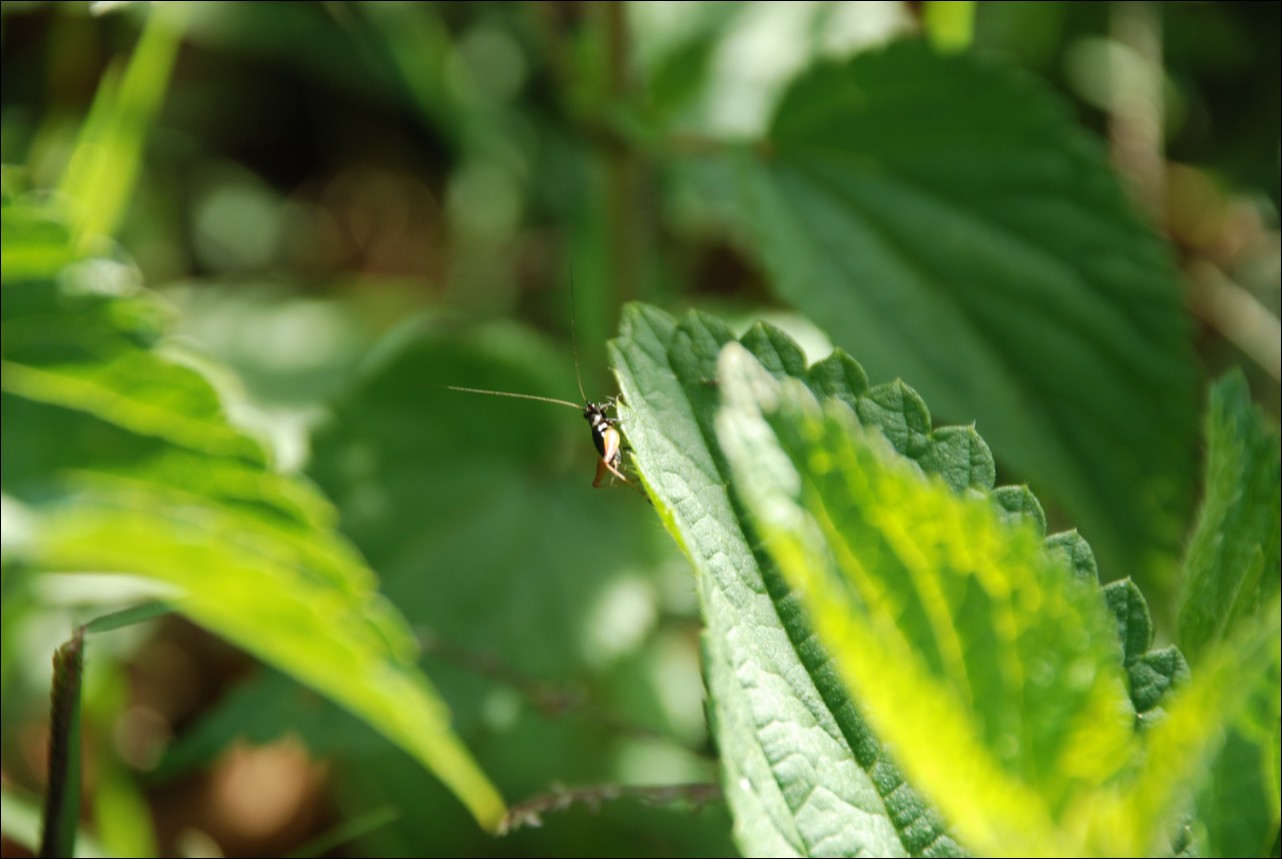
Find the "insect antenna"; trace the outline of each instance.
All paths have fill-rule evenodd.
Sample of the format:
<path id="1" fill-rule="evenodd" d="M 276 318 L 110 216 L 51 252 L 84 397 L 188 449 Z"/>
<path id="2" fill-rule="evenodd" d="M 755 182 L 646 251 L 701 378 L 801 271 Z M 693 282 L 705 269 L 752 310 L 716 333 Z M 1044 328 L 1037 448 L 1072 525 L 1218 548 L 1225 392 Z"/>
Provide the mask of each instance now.
<path id="1" fill-rule="evenodd" d="M 445 385 L 445 389 L 457 391 L 537 401 L 567 406 L 576 410 L 582 410 L 582 405 L 565 400 L 555 398 L 519 393 L 457 386 Z"/>
<path id="2" fill-rule="evenodd" d="M 571 322 L 572 346 L 576 378 L 581 397 L 584 403 L 588 402 L 582 383 L 577 350 L 576 323 L 576 304 L 574 288 L 574 276 L 573 261 L 572 254 L 569 261 L 570 265 Z"/>

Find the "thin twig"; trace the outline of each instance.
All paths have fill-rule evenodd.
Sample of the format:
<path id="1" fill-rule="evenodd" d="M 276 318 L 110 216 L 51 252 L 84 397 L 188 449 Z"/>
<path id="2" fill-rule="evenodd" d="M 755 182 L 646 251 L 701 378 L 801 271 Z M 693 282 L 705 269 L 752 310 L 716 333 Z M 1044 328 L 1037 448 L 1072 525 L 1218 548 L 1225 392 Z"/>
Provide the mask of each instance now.
<path id="1" fill-rule="evenodd" d="M 463 669 L 499 682 L 514 689 L 538 712 L 548 718 L 578 716 L 617 734 L 642 739 L 672 740 L 671 736 L 661 731 L 621 719 L 593 700 L 582 687 L 568 684 L 557 684 L 530 677 L 503 663 L 495 657 L 466 650 L 433 638 L 422 642 L 424 652 L 441 658 Z M 691 753 L 698 754 L 697 750 L 688 749 Z"/>
<path id="2" fill-rule="evenodd" d="M 640 265 L 641 193 L 643 168 L 637 150 L 630 143 L 613 135 L 604 152 L 607 166 L 608 196 L 606 203 L 610 240 L 611 275 L 617 306 L 638 298 Z M 614 106 L 630 104 L 632 93 L 630 61 L 630 47 L 626 5 L 620 3 L 606 2 L 598 5 L 604 20 L 606 48 L 607 97 Z"/>
<path id="3" fill-rule="evenodd" d="M 653 785 L 645 786 L 604 784 L 573 789 L 555 786 L 551 791 L 510 807 L 498 830 L 502 835 L 523 827 L 537 827 L 542 825 L 542 814 L 563 811 L 576 805 L 585 805 L 595 811 L 605 802 L 623 799 L 637 799 L 654 806 L 669 806 L 679 804 L 689 804 L 697 808 L 723 799 L 723 794 L 720 785 L 715 783 L 695 783 L 678 785 Z"/>
<path id="4" fill-rule="evenodd" d="M 1214 264 L 1203 259 L 1190 264 L 1189 273 L 1192 286 L 1192 305 L 1195 312 L 1263 369 L 1276 381 L 1282 381 L 1282 322 L 1246 289 L 1240 286 Z"/>

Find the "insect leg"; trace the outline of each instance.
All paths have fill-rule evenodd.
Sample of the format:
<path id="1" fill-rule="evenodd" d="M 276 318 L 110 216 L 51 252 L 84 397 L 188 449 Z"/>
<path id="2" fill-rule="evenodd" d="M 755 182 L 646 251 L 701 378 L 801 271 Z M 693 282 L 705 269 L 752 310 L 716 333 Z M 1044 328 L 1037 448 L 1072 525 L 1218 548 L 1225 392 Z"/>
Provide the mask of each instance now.
<path id="1" fill-rule="evenodd" d="M 606 428 L 602 434 L 602 454 L 599 460 L 595 479 L 593 484 L 594 488 L 599 487 L 600 482 L 607 470 L 626 484 L 632 482 L 617 469 L 620 462 L 621 437 L 617 430 L 611 426 Z"/>

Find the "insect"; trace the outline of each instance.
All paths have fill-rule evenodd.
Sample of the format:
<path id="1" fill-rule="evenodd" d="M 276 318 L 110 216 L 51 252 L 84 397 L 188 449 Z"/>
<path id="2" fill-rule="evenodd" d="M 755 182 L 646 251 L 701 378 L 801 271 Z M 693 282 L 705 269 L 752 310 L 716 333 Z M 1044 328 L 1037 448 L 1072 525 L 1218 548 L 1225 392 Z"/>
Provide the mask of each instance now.
<path id="1" fill-rule="evenodd" d="M 577 343 L 574 332 L 575 322 L 572 310 L 571 323 L 576 378 L 583 406 L 567 400 L 528 394 L 447 385 L 443 387 L 456 391 L 537 401 L 567 406 L 580 411 L 590 426 L 594 445 L 598 453 L 598 464 L 592 487 L 599 488 L 602 480 L 607 473 L 627 484 L 634 485 L 621 471 L 622 459 L 622 438 L 615 424 L 618 418 L 612 418 L 607 414 L 610 409 L 618 410 L 619 394 L 599 403 L 589 402 L 583 389 L 577 354 Z"/>
<path id="2" fill-rule="evenodd" d="M 593 487 L 599 488 L 601 481 L 607 472 L 628 484 L 632 482 L 620 472 L 622 457 L 622 442 L 620 434 L 615 425 L 616 418 L 609 418 L 608 410 L 617 408 L 619 398 L 617 395 L 599 403 L 589 402 L 583 392 L 580 380 L 579 387 L 585 403 L 581 406 L 570 401 L 527 394 L 454 386 L 443 386 L 450 390 L 537 401 L 563 405 L 581 411 L 591 428 L 593 441 L 599 456 Z"/>

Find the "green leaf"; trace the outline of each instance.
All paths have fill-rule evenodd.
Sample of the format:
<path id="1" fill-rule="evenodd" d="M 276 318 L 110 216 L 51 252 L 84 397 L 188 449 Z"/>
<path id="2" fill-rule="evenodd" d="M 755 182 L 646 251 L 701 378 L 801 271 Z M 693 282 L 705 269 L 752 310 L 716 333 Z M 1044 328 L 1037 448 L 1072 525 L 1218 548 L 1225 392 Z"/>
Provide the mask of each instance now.
<path id="1" fill-rule="evenodd" d="M 1114 640 L 1097 591 L 1075 577 L 1043 550 L 1040 534 L 1027 522 L 1010 523 L 982 496 L 959 496 L 941 481 L 930 481 L 892 450 L 881 433 L 862 429 L 852 410 L 836 402 L 823 410 L 800 384 L 775 385 L 742 349 L 724 351 L 718 376 L 725 391 L 718 432 L 764 543 L 794 588 L 850 686 L 857 690 L 877 733 L 893 745 L 908 771 L 980 851 L 1038 855 L 1069 848 L 1057 820 L 1082 785 L 1097 786 L 1117 774 L 1132 730 Z"/>
<path id="2" fill-rule="evenodd" d="M 383 352 L 382 359 L 332 407 L 332 419 L 315 437 L 312 473 L 341 506 L 345 530 L 382 573 L 386 591 L 414 623 L 447 647 L 497 658 L 509 669 L 530 677 L 558 678 L 609 660 L 599 649 L 610 643 L 591 628 L 603 598 L 623 581 L 639 582 L 638 572 L 665 555 L 666 542 L 637 518 L 649 508 L 630 489 L 590 492 L 596 454 L 581 410 L 441 389 L 446 384 L 558 397 L 575 396 L 575 373 L 568 357 L 525 328 L 509 324 L 478 326 L 462 335 L 412 323 Z"/>
<path id="3" fill-rule="evenodd" d="M 1103 590 L 1104 598 L 1115 619 L 1123 652 L 1123 664 L 1127 671 L 1132 704 L 1139 719 L 1155 716 L 1154 711 L 1174 686 L 1188 679 L 1189 668 L 1181 652 L 1173 646 L 1151 651 L 1154 636 L 1148 607 L 1140 591 L 1130 579 L 1110 583 Z"/>
<path id="4" fill-rule="evenodd" d="M 623 417 L 636 467 L 662 520 L 693 562 L 702 604 L 710 717 L 721 753 L 738 842 L 746 854 L 842 853 L 860 849 L 915 853 L 959 852 L 943 818 L 983 853 L 1148 853 L 1192 850 L 1186 798 L 1208 781 L 1224 726 L 1273 707 L 1268 686 L 1249 681 L 1279 639 L 1278 604 L 1214 648 L 1205 671 L 1193 678 L 1175 648 L 1152 650 L 1152 627 L 1143 598 L 1128 581 L 1100 590 L 1091 547 L 1074 531 L 1042 538 L 1045 517 L 1027 487 L 992 488 L 991 456 L 972 428 L 932 428 L 923 400 L 901 382 L 869 387 L 861 367 L 840 351 L 803 372 L 799 350 L 779 333 L 758 325 L 737 344 L 722 322 L 695 313 L 678 322 L 652 308 L 629 305 L 612 353 L 628 406 Z M 890 762 L 889 747 L 911 775 L 911 786 Z"/>
<path id="5" fill-rule="evenodd" d="M 837 64 L 819 64 L 792 84 L 774 118 L 767 141 L 740 158 L 744 215 L 780 294 L 825 326 L 835 342 L 858 354 L 874 377 L 910 379 L 937 411 L 954 418 L 975 419 L 1002 457 L 1067 506 L 1112 570 L 1150 575 L 1153 561 L 1173 557 L 1191 497 L 1194 420 L 1194 374 L 1180 289 L 1165 247 L 1132 213 L 1097 144 L 1075 127 L 1058 104 L 1030 81 L 971 56 L 937 57 L 918 44 L 902 43 Z"/>
<path id="6" fill-rule="evenodd" d="M 3 212 L 0 229 L 0 262 L 7 277 L 18 278 L 42 275 L 54 271 L 71 262 L 75 257 L 64 215 L 52 206 L 37 207 L 25 202 L 19 203 L 15 195 L 21 184 L 21 178 L 16 168 L 6 165 L 2 168 L 3 186 L 0 190 L 0 206 Z"/>
<path id="7" fill-rule="evenodd" d="M 1211 389 L 1206 423 L 1207 449 L 1205 497 L 1184 563 L 1179 614 L 1180 643 L 1198 668 L 1218 647 L 1265 621 L 1276 608 L 1279 591 L 1279 523 L 1282 476 L 1279 434 L 1252 404 L 1243 376 L 1237 371 L 1219 380 Z M 1213 776 L 1197 801 L 1199 818 L 1206 829 L 1208 849 L 1214 855 L 1268 855 L 1282 825 L 1282 782 L 1279 690 L 1282 658 L 1276 650 L 1266 659 L 1244 663 L 1239 684 L 1249 689 L 1250 702 L 1244 714 L 1228 728 L 1224 748 L 1214 763 Z"/>
<path id="8" fill-rule="evenodd" d="M 496 783 L 512 798 L 547 793 L 550 785 L 706 782 L 717 774 L 708 754 L 697 638 L 690 635 L 695 600 L 687 570 L 641 495 L 628 486 L 592 490 L 596 451 L 580 409 L 441 389 L 448 384 L 575 399 L 578 395 L 571 347 L 508 320 L 471 324 L 426 312 L 398 325 L 329 405 L 327 421 L 312 437 L 309 474 L 338 506 L 343 530 L 379 574 L 381 588 L 424 641 L 423 663 L 454 712 L 453 725 Z M 317 754 L 335 759 L 352 778 L 342 791 L 401 809 L 401 820 L 376 838 L 385 853 L 421 838 L 463 855 L 492 849 L 467 821 L 448 818 L 448 798 L 383 743 L 288 679 L 262 675 L 242 685 L 180 740 L 162 764 L 169 776 L 199 765 L 241 732 L 263 742 L 289 731 Z M 718 856 L 730 849 L 728 812 L 720 805 L 677 825 L 704 833 L 695 852 Z M 618 843 L 617 822 L 633 811 L 625 806 L 573 827 L 584 844 Z M 585 388 L 592 399 L 605 398 L 584 362 Z"/>
<path id="9" fill-rule="evenodd" d="M 968 48 L 973 41 L 975 6 L 975 2 L 937 2 L 933 0 L 924 4 L 922 22 L 926 33 L 932 44 L 943 53 L 954 52 Z"/>
<path id="10" fill-rule="evenodd" d="M 1254 406 L 1240 371 L 1220 379 L 1211 389 L 1207 422 L 1207 452 L 1205 497 L 1183 566 L 1179 618 L 1180 645 L 1195 665 L 1208 646 L 1229 634 L 1238 624 L 1265 611 L 1280 589 L 1278 571 L 1282 560 L 1280 529 L 1282 502 L 1282 460 L 1278 430 L 1269 426 Z"/>
<path id="11" fill-rule="evenodd" d="M 625 309 L 621 336 L 610 344 L 613 363 L 628 407 L 622 416 L 629 443 L 660 518 L 694 565 L 704 620 L 705 674 L 710 696 L 710 718 L 722 758 L 726 794 L 735 817 L 737 842 L 745 855 L 960 854 L 962 849 L 946 832 L 937 815 L 908 784 L 860 716 L 774 564 L 743 517 L 741 503 L 729 489 L 730 469 L 718 446 L 713 422 L 719 396 L 715 357 L 732 336 L 723 322 L 694 313 L 679 323 L 654 308 L 632 304 Z M 838 353 L 809 371 L 828 392 L 862 402 L 882 416 L 904 442 L 927 454 L 935 448 L 920 401 L 900 386 L 883 386 L 869 392 L 859 366 Z M 807 374 L 801 351 L 777 330 L 758 325 L 743 338 L 779 373 Z M 991 459 L 977 473 L 991 473 Z"/>
<path id="12" fill-rule="evenodd" d="M 1112 853 L 1133 853 L 1154 848 L 1154 837 L 1143 838 L 1142 822 L 1171 819 L 1171 810 L 1185 808 L 1191 791 L 1196 793 L 1196 835 L 1207 855 L 1269 855 L 1279 831 L 1278 727 L 1282 718 L 1279 695 L 1282 660 L 1282 601 L 1276 598 L 1264 612 L 1236 628 L 1229 637 L 1209 648 L 1186 682 L 1162 705 L 1166 713 L 1145 732 L 1132 777 L 1111 789 L 1099 790 L 1082 802 L 1080 818 L 1100 832 L 1111 833 Z"/>
<path id="13" fill-rule="evenodd" d="M 136 606 L 96 618 L 85 625 L 86 634 L 97 634 L 107 632 L 148 621 L 168 614 L 172 611 L 169 606 L 161 602 L 147 602 Z"/>
<path id="14" fill-rule="evenodd" d="M 1254 676 L 1249 678 L 1250 698 L 1243 715 L 1227 729 L 1222 749 L 1212 765 L 1211 776 L 1197 800 L 1197 816 L 1206 833 L 1207 855 L 1232 856 L 1277 856 L 1276 845 L 1282 825 L 1282 773 L 1279 766 L 1279 746 L 1282 730 L 1282 708 L 1279 704 L 1279 677 L 1282 673 L 1282 649 L 1276 648 L 1270 657 L 1256 659 Z"/>
<path id="15" fill-rule="evenodd" d="M 157 5 L 149 12 L 141 38 L 121 75 L 118 65 L 111 68 L 98 88 L 91 110 L 81 130 L 73 156 L 63 177 L 60 189 L 72 203 L 76 236 L 82 241 L 115 235 L 130 202 L 135 183 L 142 165 L 146 136 L 162 102 L 190 9 L 181 3 Z"/>
<path id="16" fill-rule="evenodd" d="M 504 803 L 449 726 L 449 712 L 416 664 L 416 642 L 406 620 L 378 593 L 373 572 L 336 530 L 333 507 L 308 482 L 272 471 L 260 445 L 228 424 L 214 390 L 198 373 L 169 359 L 158 338 L 164 313 L 124 268 L 104 260 L 86 260 L 42 276 L 4 274 L 3 298 L 3 490 L 39 514 L 36 540 L 23 560 L 40 570 L 129 572 L 172 586 L 170 606 L 351 710 L 443 780 L 485 828 L 493 828 L 504 815 Z"/>

